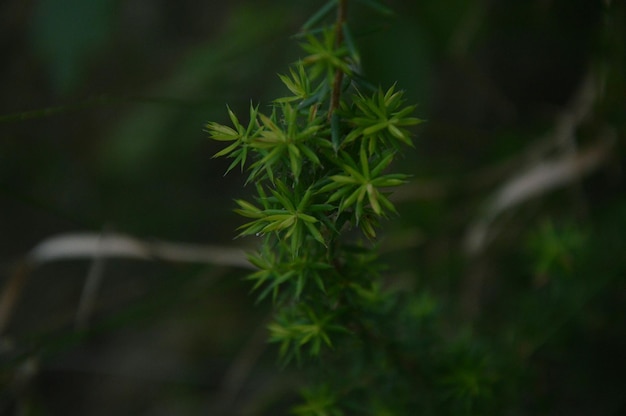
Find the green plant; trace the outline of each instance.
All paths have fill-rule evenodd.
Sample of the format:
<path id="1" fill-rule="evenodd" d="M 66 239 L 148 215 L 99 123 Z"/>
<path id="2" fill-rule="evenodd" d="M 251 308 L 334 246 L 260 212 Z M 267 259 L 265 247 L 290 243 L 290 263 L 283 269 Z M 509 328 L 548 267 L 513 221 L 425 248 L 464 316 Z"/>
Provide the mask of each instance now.
<path id="1" fill-rule="evenodd" d="M 308 54 L 280 78 L 291 94 L 276 99 L 267 114 L 251 104 L 247 124 L 228 108 L 232 127 L 212 122 L 207 125 L 210 138 L 228 143 L 215 155 L 233 158 L 228 171 L 236 167 L 249 170 L 247 183 L 255 183 L 257 194 L 253 201 L 237 200 L 237 213 L 250 220 L 240 227 L 240 236 L 262 237 L 261 249 L 249 259 L 259 269 L 248 277 L 261 300 L 271 295 L 275 308 L 275 320 L 268 326 L 271 341 L 277 343 L 283 365 L 295 360 L 302 364 L 304 354 L 323 365 L 313 376 L 318 381 L 303 391 L 304 403 L 292 409 L 298 415 L 333 415 L 353 411 L 375 414 L 406 414 L 413 409 L 428 409 L 427 389 L 415 396 L 409 389 L 425 382 L 442 391 L 440 400 L 454 402 L 453 407 L 472 413 L 478 400 L 490 395 L 491 381 L 482 355 L 470 351 L 469 342 L 436 355 L 433 347 L 441 342 L 433 324 L 437 314 L 437 302 L 427 295 L 406 299 L 386 286 L 377 257 L 375 239 L 380 220 L 397 212 L 389 197 L 389 189 L 407 182 L 408 175 L 386 172 L 403 146 L 412 146 L 409 128 L 422 122 L 412 115 L 416 107 L 405 104 L 402 91 L 393 86 L 386 89 L 375 89 L 360 76 L 359 59 L 346 18 L 346 0 L 329 2 L 304 25 L 302 49 Z M 336 8 L 337 18 L 331 25 L 313 28 Z M 361 237 L 352 233 L 353 228 L 361 231 Z M 381 8 L 376 1 L 363 2 Z M 450 366 L 447 359 L 461 364 Z"/>
<path id="2" fill-rule="evenodd" d="M 157 3 L 151 13 L 138 15 L 124 2 L 97 0 L 59 9 L 54 1 L 40 0 L 6 27 L 5 69 L 0 160 L 4 245 L 0 295 L 0 413 L 120 414 L 153 413 L 172 408 L 184 413 L 282 415 L 290 408 L 296 415 L 469 415 L 626 414 L 623 352 L 626 348 L 626 200 L 624 194 L 626 2 L 464 2 L 356 0 L 347 3 L 328 0 L 295 37 L 303 47 L 300 59 L 276 76 L 283 61 L 299 56 L 280 41 L 314 2 L 199 2 Z M 196 127 L 218 111 L 231 120 L 209 126 L 221 163 L 208 163 Z M 227 248 L 232 232 L 230 205 L 245 216 L 239 239 L 259 245 L 248 262 L 237 247 Z M 429 116 L 414 150 L 408 148 L 415 108 L 402 102 L 401 86 L 409 103 L 419 97 L 419 116 Z M 274 306 L 272 321 L 263 320 L 245 292 L 252 287 L 264 309 Z M 249 91 L 264 98 L 276 85 L 282 79 L 281 92 L 245 108 Z M 266 338 L 273 342 L 268 364 L 262 354 Z M 239 170 L 249 178 L 246 190 L 238 189 Z M 272 372 L 274 354 L 286 368 Z M 237 282 L 243 270 L 251 270 L 248 281 Z M 395 5 L 397 17 L 380 3 Z M 188 244 L 203 239 L 209 246 Z"/>

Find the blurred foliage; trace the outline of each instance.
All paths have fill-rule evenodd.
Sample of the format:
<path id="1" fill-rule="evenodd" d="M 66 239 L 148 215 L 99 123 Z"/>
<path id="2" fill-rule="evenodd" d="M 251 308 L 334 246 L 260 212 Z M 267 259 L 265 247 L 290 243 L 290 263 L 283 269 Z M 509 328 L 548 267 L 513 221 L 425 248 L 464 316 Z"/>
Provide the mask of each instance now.
<path id="1" fill-rule="evenodd" d="M 381 306 L 397 309 L 388 329 L 404 341 L 385 347 L 417 358 L 398 373 L 373 350 L 360 368 L 330 361 L 350 380 L 356 374 L 378 374 L 391 391 L 422 382 L 422 376 L 437 375 L 438 384 L 404 394 L 412 400 L 372 401 L 364 392 L 360 405 L 377 414 L 409 414 L 416 406 L 425 414 L 440 414 L 441 403 L 454 414 L 569 415 L 615 415 L 625 413 L 626 287 L 626 199 L 623 173 L 626 102 L 626 4 L 615 0 L 532 0 L 527 2 L 404 0 L 384 2 L 395 14 L 383 18 L 362 0 L 350 7 L 353 36 L 366 76 L 377 86 L 400 85 L 427 123 L 419 127 L 416 143 L 393 167 L 414 177 L 393 201 L 401 217 L 383 223 L 380 243 L 387 289 L 397 291 L 403 302 Z M 284 92 L 278 74 L 303 56 L 293 35 L 324 3 L 316 1 L 169 2 L 164 0 L 97 1 L 9 0 L 0 4 L 0 83 L 0 252 L 2 285 L 11 282 L 11 265 L 45 237 L 62 232 L 111 228 L 142 237 L 229 246 L 250 243 L 231 239 L 239 222 L 231 201 L 249 197 L 238 169 L 223 177 L 230 162 L 210 158 L 222 147 L 208 140 L 202 129 L 208 120 L 228 123 L 225 103 L 237 114 L 246 114 L 251 103 L 265 103 Z M 276 350 L 265 352 L 266 305 L 254 305 L 243 272 L 237 269 L 107 260 L 92 325 L 79 331 L 72 324 L 89 264 L 78 260 L 47 264 L 29 275 L 0 343 L 0 414 L 286 414 L 294 405 L 293 390 L 309 381 L 301 372 L 275 369 Z M 580 152 L 605 140 L 612 142 L 609 153 L 595 168 L 570 183 L 508 209 L 494 221 L 490 241 L 478 255 L 468 256 L 463 245 L 467 230 L 480 218 L 485 202 L 517 173 L 542 161 Z M 599 87 L 585 117 L 576 121 L 571 142 L 558 141 L 557 121 L 563 113 L 571 115 L 572 100 L 589 74 Z M 297 412 L 307 415 L 341 399 L 342 392 L 323 387 L 307 391 Z M 347 414 L 362 414 L 364 409 L 356 407 Z"/>
<path id="2" fill-rule="evenodd" d="M 34 3 L 32 26 L 33 47 L 36 53 L 48 64 L 52 87 L 61 92 L 68 92 L 77 84 L 81 82 L 85 70 L 84 66 L 92 59 L 92 55 L 104 46 L 110 38 L 114 27 L 113 22 L 115 3 L 111 0 L 98 0 L 87 2 L 76 0 L 42 0 Z"/>

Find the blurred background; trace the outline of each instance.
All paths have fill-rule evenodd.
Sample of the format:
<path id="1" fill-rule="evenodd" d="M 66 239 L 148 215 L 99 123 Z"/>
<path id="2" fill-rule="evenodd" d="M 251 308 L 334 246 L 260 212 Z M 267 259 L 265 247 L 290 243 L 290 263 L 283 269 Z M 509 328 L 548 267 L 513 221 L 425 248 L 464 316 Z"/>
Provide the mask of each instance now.
<path id="1" fill-rule="evenodd" d="M 246 197 L 245 177 L 235 171 L 224 177 L 229 161 L 211 158 L 221 144 L 209 141 L 203 129 L 207 121 L 227 122 L 226 104 L 244 116 L 251 101 L 264 106 L 284 92 L 277 76 L 302 55 L 293 34 L 324 2 L 307 1 L 7 0 L 0 5 L 0 285 L 0 414 L 131 415 L 213 414 L 262 415 L 286 414 L 299 373 L 277 368 L 275 348 L 266 346 L 264 328 L 270 313 L 269 304 L 254 304 L 244 267 L 210 263 L 77 258 L 45 262 L 22 274 L 20 267 L 31 250 L 46 239 L 70 232 L 122 233 L 144 241 L 167 241 L 229 249 L 254 248 L 255 241 L 232 239 L 241 220 L 232 211 L 234 198 Z M 364 76 L 385 88 L 396 82 L 426 122 L 416 130 L 415 146 L 397 163 L 396 170 L 414 175 L 411 183 L 395 194 L 400 216 L 385 223 L 381 246 L 391 279 L 410 293 L 431 292 L 445 307 L 449 328 L 468 325 L 520 370 L 511 376 L 510 415 L 569 414 L 626 414 L 626 256 L 626 202 L 623 153 L 626 113 L 626 6 L 619 0 L 532 0 L 518 3 L 489 0 L 398 0 L 385 2 L 396 14 L 379 16 L 366 0 L 350 2 L 349 19 L 361 53 Z M 78 312 L 95 262 L 101 275 L 87 319 Z"/>

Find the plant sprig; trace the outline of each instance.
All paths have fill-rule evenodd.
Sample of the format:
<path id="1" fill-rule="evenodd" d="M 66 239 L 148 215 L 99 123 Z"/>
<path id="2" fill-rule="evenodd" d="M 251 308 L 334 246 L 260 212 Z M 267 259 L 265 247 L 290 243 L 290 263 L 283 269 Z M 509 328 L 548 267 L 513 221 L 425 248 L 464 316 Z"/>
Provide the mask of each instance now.
<path id="1" fill-rule="evenodd" d="M 334 25 L 308 30 L 301 45 L 306 55 L 291 67 L 288 75 L 278 75 L 290 94 L 276 99 L 269 113 L 259 112 L 259 107 L 250 105 L 248 125 L 242 124 L 234 113 L 228 109 L 232 127 L 213 122 L 206 125 L 211 138 L 231 143 L 214 155 L 234 158 L 228 170 L 238 165 L 249 170 L 248 182 L 257 182 L 257 204 L 238 199 L 236 212 L 251 220 L 240 227 L 240 236 L 256 235 L 265 237 L 263 245 L 279 252 L 276 256 L 265 249 L 250 258 L 260 270 L 252 275 L 256 288 L 266 283 L 276 298 L 277 290 L 292 285 L 297 289 L 288 292 L 296 299 L 308 296 L 303 276 L 312 275 L 320 288 L 324 281 L 306 268 L 337 270 L 335 265 L 343 262 L 341 247 L 345 239 L 345 230 L 358 226 L 369 239 L 375 237 L 379 219 L 395 213 L 396 209 L 388 197 L 388 189 L 407 182 L 408 175 L 386 172 L 401 145 L 411 145 L 411 135 L 407 128 L 419 124 L 421 120 L 412 116 L 415 106 L 404 106 L 403 93 L 394 87 L 367 96 L 359 91 L 354 80 L 358 70 L 354 64 L 360 61 L 354 53 L 354 46 L 348 47 L 343 43 L 343 32 L 348 30 L 345 21 L 345 0 L 334 4 L 338 11 L 338 20 Z M 335 82 L 337 74 L 345 77 L 341 95 Z M 331 103 L 338 96 L 337 114 Z M 307 261 L 293 262 L 305 253 Z M 265 297 L 269 291 L 263 290 L 260 296 Z"/>
<path id="2" fill-rule="evenodd" d="M 388 304 L 388 295 L 380 281 L 373 248 L 362 241 L 350 241 L 348 231 L 353 228 L 360 229 L 368 241 L 375 238 L 379 220 L 397 212 L 389 197 L 390 189 L 406 182 L 408 175 L 387 172 L 402 146 L 412 146 L 409 128 L 422 122 L 412 115 L 416 107 L 404 105 L 403 93 L 394 86 L 367 94 L 361 92 L 360 60 L 346 21 L 346 0 L 329 1 L 306 25 L 301 46 L 305 55 L 290 67 L 288 74 L 278 76 L 289 93 L 274 100 L 268 113 L 251 104 L 247 126 L 228 108 L 232 127 L 214 123 L 206 124 L 210 138 L 230 143 L 215 155 L 234 159 L 227 171 L 237 166 L 248 170 L 248 183 L 255 182 L 257 193 L 253 202 L 238 198 L 235 212 L 250 220 L 238 228 L 241 236 L 258 236 L 263 238 L 260 250 L 248 258 L 259 269 L 248 276 L 260 300 L 271 295 L 276 308 L 275 320 L 269 325 L 270 341 L 280 344 L 279 353 L 284 363 L 302 359 L 301 349 L 306 348 L 310 357 L 319 357 L 345 340 L 357 336 L 350 328 L 369 328 L 361 311 L 365 308 L 376 310 Z M 332 9 L 338 10 L 335 24 L 315 28 L 312 22 L 320 23 Z M 304 405 L 297 413 L 308 414 Z"/>

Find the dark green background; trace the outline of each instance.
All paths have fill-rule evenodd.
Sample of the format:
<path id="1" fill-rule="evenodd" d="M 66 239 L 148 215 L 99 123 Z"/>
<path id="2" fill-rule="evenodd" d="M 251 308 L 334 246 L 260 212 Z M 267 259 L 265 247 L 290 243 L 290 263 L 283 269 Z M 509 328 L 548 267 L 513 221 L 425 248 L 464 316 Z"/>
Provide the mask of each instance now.
<path id="1" fill-rule="evenodd" d="M 414 176 L 411 185 L 397 192 L 400 217 L 384 223 L 382 245 L 391 281 L 409 291 L 432 293 L 444 306 L 451 333 L 468 325 L 513 368 L 501 381 L 510 393 L 507 415 L 617 415 L 626 410 L 625 360 L 626 268 L 626 204 L 623 149 L 626 113 L 626 13 L 623 1 L 561 0 L 501 1 L 476 0 L 386 2 L 397 15 L 381 17 L 359 2 L 351 2 L 349 20 L 362 56 L 364 76 L 385 88 L 397 81 L 426 123 L 416 129 L 416 146 L 395 167 Z M 322 3 L 313 1 L 292 1 L 8 0 L 0 5 L 0 277 L 7 282 L 13 264 L 44 238 L 63 232 L 113 230 L 145 238 L 233 247 L 255 245 L 254 241 L 232 239 L 241 220 L 232 212 L 233 198 L 245 197 L 244 177 L 235 172 L 222 177 L 229 161 L 210 159 L 221 145 L 208 140 L 202 128 L 207 121 L 227 122 L 226 105 L 244 115 L 250 102 L 265 104 L 284 93 L 277 76 L 302 55 L 293 36 Z M 19 414 L 283 414 L 298 374 L 275 369 L 275 349 L 264 349 L 263 337 L 253 335 L 266 321 L 269 305 L 254 305 L 244 271 L 219 267 L 109 260 L 90 330 L 74 331 L 72 322 L 90 262 L 82 260 L 46 264 L 29 275 L 0 348 L 0 414 Z M 588 73 L 605 81 L 589 116 L 576 129 L 577 146 L 596 145 L 608 132 L 616 139 L 609 158 L 582 179 L 508 210 L 496 223 L 497 237 L 478 257 L 465 255 L 462 239 L 490 196 L 514 174 L 538 162 L 531 150 L 549 144 L 557 121 Z M 252 357 L 234 404 L 224 398 L 224 376 L 241 357 Z M 546 237 L 553 226 L 562 242 L 580 234 L 583 242 L 557 251 L 552 265 Z M 559 157 L 557 146 L 542 157 Z"/>

